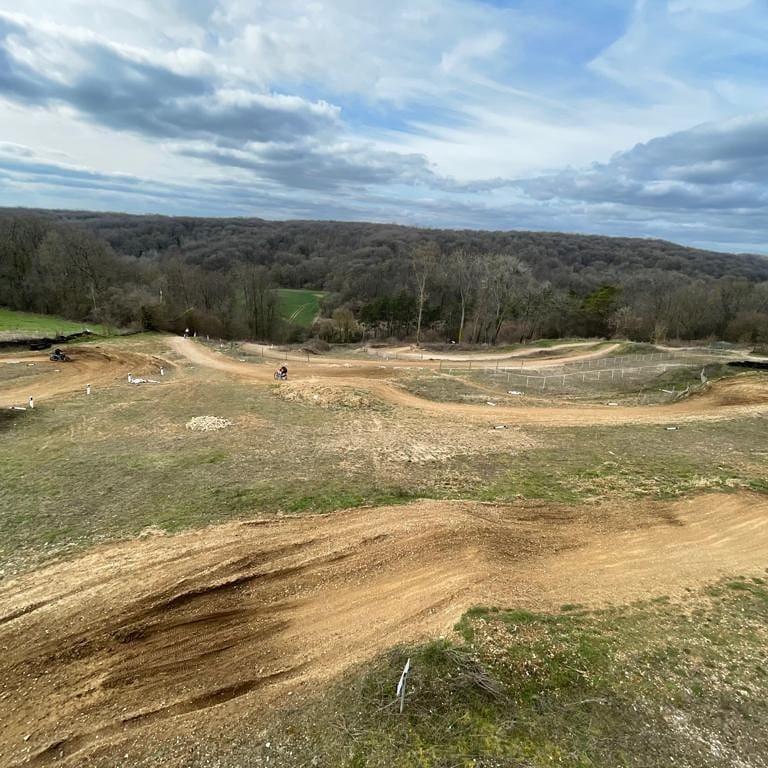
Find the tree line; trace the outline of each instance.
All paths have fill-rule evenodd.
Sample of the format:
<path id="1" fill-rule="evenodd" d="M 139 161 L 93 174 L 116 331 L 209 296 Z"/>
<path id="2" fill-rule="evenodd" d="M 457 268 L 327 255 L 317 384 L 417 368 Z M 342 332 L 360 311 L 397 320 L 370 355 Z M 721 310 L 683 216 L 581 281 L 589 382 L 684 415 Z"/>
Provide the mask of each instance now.
<path id="1" fill-rule="evenodd" d="M 301 341 L 310 333 L 330 341 L 388 338 L 494 344 L 548 337 L 616 335 L 642 341 L 715 338 L 759 344 L 768 343 L 768 259 L 759 256 L 720 254 L 659 241 L 543 233 L 428 230 L 388 225 L 329 222 L 273 222 L 4 209 L 0 214 L 0 305 L 117 325 L 176 331 L 189 327 L 216 337 Z M 311 330 L 293 327 L 279 317 L 275 287 L 325 290 L 322 316 Z"/>

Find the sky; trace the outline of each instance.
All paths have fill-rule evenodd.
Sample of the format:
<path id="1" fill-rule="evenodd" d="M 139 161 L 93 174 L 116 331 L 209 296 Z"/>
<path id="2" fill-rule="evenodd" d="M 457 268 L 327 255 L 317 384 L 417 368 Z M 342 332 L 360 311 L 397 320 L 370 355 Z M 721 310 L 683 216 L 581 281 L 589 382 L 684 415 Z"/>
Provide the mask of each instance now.
<path id="1" fill-rule="evenodd" d="M 768 0 L 282 0 L 0 0 L 0 205 L 192 215 L 381 221 L 432 227 L 561 231 L 662 238 L 714 250 L 768 252 Z"/>

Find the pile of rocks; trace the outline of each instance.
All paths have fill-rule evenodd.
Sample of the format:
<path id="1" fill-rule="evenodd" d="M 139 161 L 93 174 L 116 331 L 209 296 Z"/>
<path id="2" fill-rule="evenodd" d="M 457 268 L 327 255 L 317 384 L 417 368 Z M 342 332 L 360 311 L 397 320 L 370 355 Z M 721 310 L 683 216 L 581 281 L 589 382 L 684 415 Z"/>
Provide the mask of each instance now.
<path id="1" fill-rule="evenodd" d="M 233 425 L 230 420 L 212 416 L 199 416 L 193 418 L 186 424 L 186 428 L 190 430 L 207 432 L 225 429 Z"/>

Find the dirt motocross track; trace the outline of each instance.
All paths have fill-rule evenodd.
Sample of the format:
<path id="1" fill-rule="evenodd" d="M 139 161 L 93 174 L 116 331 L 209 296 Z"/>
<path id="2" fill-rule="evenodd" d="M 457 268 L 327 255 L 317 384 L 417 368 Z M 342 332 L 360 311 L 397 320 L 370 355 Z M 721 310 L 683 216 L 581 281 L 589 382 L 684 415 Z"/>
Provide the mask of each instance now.
<path id="1" fill-rule="evenodd" d="M 471 604 L 518 604 L 554 608 L 565 602 L 602 603 L 677 591 L 727 573 L 753 573 L 768 561 L 768 501 L 762 496 L 745 494 L 703 496 L 693 501 L 584 509 L 527 503 L 511 506 L 461 502 L 419 502 L 402 507 L 354 510 L 326 516 L 224 525 L 174 536 L 155 536 L 95 549 L 74 561 L 54 565 L 5 585 L 0 591 L 1 709 L 0 765 L 83 765 L 88 756 L 121 743 L 120 750 L 169 738 L 178 728 L 204 730 L 223 719 L 234 728 L 239 714 L 280 702 L 307 682 L 324 679 L 394 644 L 443 633 Z"/>
<path id="2" fill-rule="evenodd" d="M 425 412 L 435 416 L 458 417 L 464 420 L 498 424 L 505 421 L 518 425 L 544 425 L 555 426 L 606 425 L 630 423 L 666 423 L 679 421 L 719 419 L 768 412 L 768 387 L 764 382 L 748 377 L 738 377 L 716 384 L 708 393 L 669 405 L 621 407 L 592 405 L 574 406 L 495 407 L 437 402 L 418 397 L 383 379 L 392 374 L 390 369 L 401 366 L 386 364 L 357 363 L 349 368 L 336 364 L 303 364 L 296 362 L 291 365 L 291 380 L 303 380 L 311 389 L 312 383 L 332 378 L 335 385 L 366 390 L 384 402 Z M 241 377 L 264 381 L 272 381 L 272 372 L 268 367 L 239 362 L 184 338 L 171 338 L 170 343 L 173 350 L 194 364 Z M 611 350 L 604 350 L 599 356 L 607 354 Z M 547 362 L 557 362 L 557 357 Z"/>
<path id="3" fill-rule="evenodd" d="M 121 765 L 121 754 L 170 740 L 183 729 L 203 738 L 219 729 L 236 730 L 239 717 L 283 703 L 310 683 L 324 680 L 392 645 L 444 634 L 467 608 L 478 603 L 555 609 L 567 602 L 597 605 L 677 592 L 725 575 L 760 573 L 768 563 L 768 501 L 763 495 L 744 493 L 704 495 L 678 502 L 624 502 L 578 507 L 532 502 L 501 505 L 472 502 L 422 501 L 403 506 L 349 510 L 324 516 L 246 521 L 170 536 L 154 535 L 91 549 L 88 554 L 0 583 L 0 766 L 89 765 L 103 757 L 108 765 Z M 768 412 L 768 388 L 755 377 L 738 377 L 716 385 L 706 394 L 675 405 L 650 407 L 486 407 L 431 402 L 409 394 L 385 379 L 390 369 L 369 362 L 350 368 L 334 364 L 291 365 L 292 380 L 361 388 L 388 404 L 449 421 L 536 424 L 608 424 L 718 418 Z M 161 359 L 90 347 L 78 360 L 36 381 L 40 399 L 82 389 L 85 377 L 106 387 L 129 373 L 154 372 Z M 272 383 L 272 367 L 244 364 L 185 339 L 171 339 L 172 350 L 213 378 L 224 375 Z M 21 384 L 0 391 L 21 399 Z M 181 365 L 170 385 L 188 375 Z"/>
<path id="4" fill-rule="evenodd" d="M 135 375 L 157 374 L 160 366 L 169 364 L 156 357 L 90 344 L 86 346 L 67 347 L 67 353 L 72 359 L 67 362 L 53 362 L 48 359 L 49 351 L 20 355 L 0 355 L 0 366 L 22 366 L 22 375 L 8 387 L 0 386 L 0 406 L 25 405 L 30 395 L 37 401 L 76 391 L 83 391 L 88 383 L 94 388 L 110 386 L 120 379 L 125 380 L 130 372 Z"/>

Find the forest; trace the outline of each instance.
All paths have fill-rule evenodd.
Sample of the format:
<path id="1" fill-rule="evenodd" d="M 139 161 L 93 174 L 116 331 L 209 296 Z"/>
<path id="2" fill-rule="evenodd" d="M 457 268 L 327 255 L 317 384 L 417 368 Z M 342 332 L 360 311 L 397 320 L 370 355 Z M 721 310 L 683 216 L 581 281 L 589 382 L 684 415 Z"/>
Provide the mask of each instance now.
<path id="1" fill-rule="evenodd" d="M 643 341 L 720 339 L 751 344 L 768 344 L 768 257 L 710 252 L 657 240 L 518 231 L 437 230 L 371 223 L 143 216 L 72 211 L 0 209 L 0 306 L 116 326 L 175 331 L 188 327 L 215 337 L 301 342 L 311 335 L 333 342 L 396 338 L 417 341 L 498 344 L 548 337 L 617 336 Z M 326 292 L 320 316 L 311 329 L 291 325 L 277 316 L 276 288 L 303 288 Z"/>

